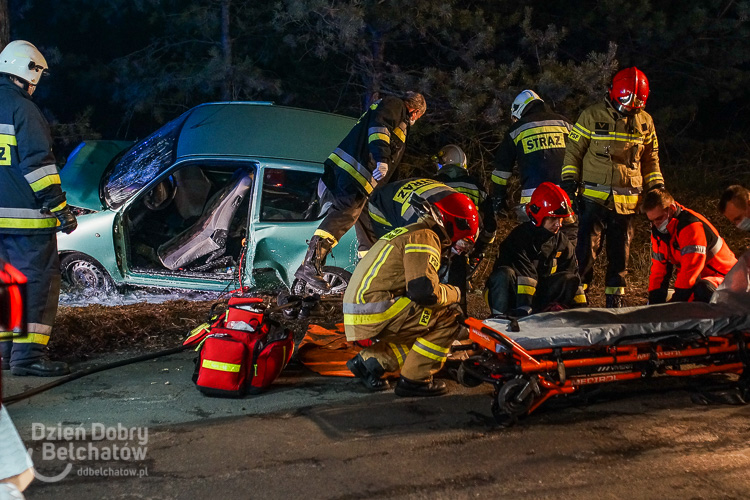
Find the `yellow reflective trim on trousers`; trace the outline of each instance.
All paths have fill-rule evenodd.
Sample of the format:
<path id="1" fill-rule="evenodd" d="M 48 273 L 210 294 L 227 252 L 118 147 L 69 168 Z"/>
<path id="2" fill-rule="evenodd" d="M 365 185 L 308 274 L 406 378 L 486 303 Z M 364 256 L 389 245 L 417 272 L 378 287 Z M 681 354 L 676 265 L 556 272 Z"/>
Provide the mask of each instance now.
<path id="1" fill-rule="evenodd" d="M 14 343 L 30 343 L 43 345 L 47 345 L 51 336 L 43 334 L 35 333 L 28 333 L 26 336 L 12 339 Z"/>
<path id="2" fill-rule="evenodd" d="M 584 196 L 588 196 L 589 197 L 603 200 L 607 200 L 609 197 L 610 193 L 606 192 L 599 191 L 587 188 L 585 188 L 583 194 Z"/>
<path id="3" fill-rule="evenodd" d="M 414 342 L 423 345 L 428 348 L 442 353 L 446 355 L 450 353 L 450 347 L 442 347 L 435 344 L 421 337 Z"/>
<path id="4" fill-rule="evenodd" d="M 407 354 L 410 349 L 408 345 L 403 344 L 387 343 L 394 353 L 396 357 L 399 368 L 403 367 L 404 362 Z"/>
<path id="5" fill-rule="evenodd" d="M 392 224 L 389 222 L 384 218 L 371 211 L 368 211 L 369 216 L 375 221 L 385 226 L 392 227 Z"/>
<path id="6" fill-rule="evenodd" d="M 624 295 L 625 293 L 625 287 L 606 287 L 605 290 L 605 294 L 610 295 Z"/>
<path id="7" fill-rule="evenodd" d="M 381 140 L 389 144 L 390 144 L 390 138 L 391 137 L 386 134 L 380 133 L 374 133 L 369 135 L 368 139 L 368 143 L 370 143 L 376 141 Z"/>
<path id="8" fill-rule="evenodd" d="M 532 296 L 535 295 L 536 289 L 535 287 L 527 285 L 518 285 L 517 289 L 517 293 L 519 294 L 523 294 Z"/>
<path id="9" fill-rule="evenodd" d="M 30 184 L 32 191 L 37 192 L 42 190 L 52 185 L 60 185 L 61 183 L 60 178 L 58 174 L 51 174 L 53 175 L 48 175 Z"/>
<path id="10" fill-rule="evenodd" d="M 241 365 L 222 362 L 213 361 L 213 360 L 204 359 L 201 365 L 202 368 L 205 368 L 220 371 L 233 373 L 237 373 L 241 370 Z"/>
<path id="11" fill-rule="evenodd" d="M 15 333 L 6 331 L 1 331 L 0 334 L 0 341 L 11 341 Z"/>
<path id="12" fill-rule="evenodd" d="M 496 175 L 492 175 L 491 177 L 491 181 L 496 184 L 501 185 L 507 185 L 508 180 L 500 177 Z"/>
<path id="13" fill-rule="evenodd" d="M 344 324 L 352 326 L 361 325 L 368 325 L 380 323 L 391 319 L 401 312 L 411 304 L 411 300 L 406 297 L 401 297 L 390 307 L 382 313 L 370 314 L 344 314 Z"/>
<path id="14" fill-rule="evenodd" d="M 449 348 L 444 348 L 439 346 L 422 338 L 418 338 L 412 346 L 412 351 L 417 353 L 425 357 L 442 363 L 447 357 L 450 350 Z"/>
<path id="15" fill-rule="evenodd" d="M 373 188 L 365 177 L 353 167 L 342 159 L 336 154 L 331 154 L 329 157 L 335 164 L 344 170 L 352 176 L 365 190 L 368 195 L 373 191 Z"/>
<path id="16" fill-rule="evenodd" d="M 361 304 L 365 304 L 364 295 L 377 275 L 380 269 L 385 262 L 388 256 L 394 247 L 390 244 L 386 244 L 369 268 L 358 290 L 355 303 Z"/>
<path id="17" fill-rule="evenodd" d="M 318 236 L 329 240 L 332 242 L 332 248 L 337 245 L 338 241 L 332 234 L 326 231 L 321 229 L 317 229 L 314 233 L 314 236 Z"/>
<path id="18" fill-rule="evenodd" d="M 58 222 L 56 218 L 25 219 L 13 218 L 0 218 L 0 228 L 30 229 L 43 228 L 52 228 L 57 226 Z"/>

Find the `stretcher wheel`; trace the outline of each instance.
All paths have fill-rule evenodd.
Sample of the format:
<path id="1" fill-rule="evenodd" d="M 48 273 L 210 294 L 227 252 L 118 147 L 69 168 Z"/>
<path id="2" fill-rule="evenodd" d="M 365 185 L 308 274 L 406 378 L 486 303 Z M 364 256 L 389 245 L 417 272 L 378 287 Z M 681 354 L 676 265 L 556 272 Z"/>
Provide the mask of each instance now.
<path id="1" fill-rule="evenodd" d="M 523 378 L 515 378 L 503 384 L 496 393 L 492 406 L 492 412 L 494 417 L 499 424 L 506 426 L 514 425 L 520 417 L 526 415 L 533 404 L 540 390 L 534 379 Z"/>
<path id="2" fill-rule="evenodd" d="M 462 385 L 466 387 L 471 388 L 476 387 L 482 384 L 483 380 L 473 375 L 467 370 L 466 365 L 466 360 L 459 365 L 457 372 L 457 381 Z"/>

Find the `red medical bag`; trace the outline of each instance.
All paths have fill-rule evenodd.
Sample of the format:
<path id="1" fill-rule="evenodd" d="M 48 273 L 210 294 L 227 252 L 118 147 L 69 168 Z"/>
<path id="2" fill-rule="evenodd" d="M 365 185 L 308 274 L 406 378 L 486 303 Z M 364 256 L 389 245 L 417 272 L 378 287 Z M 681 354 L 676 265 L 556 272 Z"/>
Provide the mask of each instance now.
<path id="1" fill-rule="evenodd" d="M 229 300 L 227 311 L 216 318 L 212 325 L 204 324 L 192 331 L 184 345 L 199 344 L 199 354 L 193 379 L 200 391 L 208 395 L 217 396 L 239 397 L 246 393 L 257 394 L 269 386 L 279 375 L 291 358 L 294 347 L 293 333 L 272 320 L 265 318 L 263 314 L 265 307 L 260 298 L 233 297 Z"/>

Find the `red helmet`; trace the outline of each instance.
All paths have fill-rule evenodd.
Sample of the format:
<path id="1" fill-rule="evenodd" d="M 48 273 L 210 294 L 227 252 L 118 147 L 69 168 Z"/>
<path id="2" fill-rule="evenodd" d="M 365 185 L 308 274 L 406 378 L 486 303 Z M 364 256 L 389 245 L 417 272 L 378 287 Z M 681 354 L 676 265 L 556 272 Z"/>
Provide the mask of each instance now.
<path id="1" fill-rule="evenodd" d="M 648 80 L 643 72 L 634 67 L 630 67 L 619 71 L 613 78 L 609 92 L 609 96 L 613 106 L 619 111 L 624 114 L 636 114 L 644 108 L 649 94 L 649 85 Z"/>
<path id="2" fill-rule="evenodd" d="M 469 197 L 463 194 L 455 192 L 433 203 L 434 207 L 441 213 L 444 225 L 453 243 L 463 239 L 469 239 L 474 244 L 478 235 L 479 225 L 479 215 L 476 207 Z"/>
<path id="3" fill-rule="evenodd" d="M 544 182 L 534 190 L 530 200 L 526 206 L 526 213 L 534 226 L 541 226 L 545 217 L 565 218 L 572 217 L 573 213 L 570 200 L 565 191 L 558 186 L 550 182 Z"/>

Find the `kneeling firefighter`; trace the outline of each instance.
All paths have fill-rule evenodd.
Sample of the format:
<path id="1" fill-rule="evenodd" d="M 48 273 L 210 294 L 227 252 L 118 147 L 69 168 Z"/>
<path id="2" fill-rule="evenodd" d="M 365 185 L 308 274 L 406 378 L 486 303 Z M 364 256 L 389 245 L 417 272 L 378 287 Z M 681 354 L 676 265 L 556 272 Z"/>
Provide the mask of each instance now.
<path id="1" fill-rule="evenodd" d="M 433 203 L 428 202 L 416 195 L 412 195 L 411 204 L 422 216 L 417 223 L 394 229 L 379 240 L 359 263 L 345 292 L 343 308 L 346 337 L 350 341 L 373 339 L 374 343 L 348 362 L 347 367 L 371 391 L 389 388 L 389 382 L 383 378 L 386 372 L 401 372 L 394 392 L 400 396 L 437 396 L 447 392 L 444 382 L 433 380 L 433 376 L 443 365 L 449 353 L 450 347 L 460 330 L 455 309 L 447 307 L 460 301 L 460 290 L 452 285 L 440 283 L 438 278 L 441 256 L 453 248 L 459 253 L 467 252 L 475 242 L 479 228 L 479 216 L 476 208 L 469 198 L 459 193 L 454 193 Z"/>
<path id="2" fill-rule="evenodd" d="M 509 314 L 516 317 L 525 316 L 535 312 L 550 310 L 554 306 L 565 308 L 586 305 L 586 300 L 578 273 L 574 246 L 560 230 L 565 219 L 573 215 L 567 194 L 555 184 L 545 182 L 536 188 L 525 208 L 529 220 L 516 227 L 500 245 L 494 269 L 486 285 L 485 296 L 493 314 Z"/>

